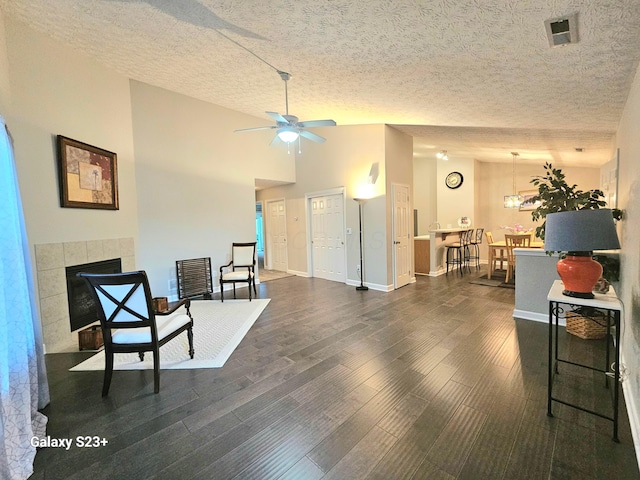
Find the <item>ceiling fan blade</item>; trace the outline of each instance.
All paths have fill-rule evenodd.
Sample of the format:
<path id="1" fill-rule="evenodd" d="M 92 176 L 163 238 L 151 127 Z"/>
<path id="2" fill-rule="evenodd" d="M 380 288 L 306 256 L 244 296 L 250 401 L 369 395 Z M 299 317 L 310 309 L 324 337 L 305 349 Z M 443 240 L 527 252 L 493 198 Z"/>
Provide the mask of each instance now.
<path id="1" fill-rule="evenodd" d="M 317 120 L 298 122 L 298 126 L 305 128 L 313 127 L 328 126 L 336 126 L 336 122 L 333 120 L 328 119 L 324 120 Z"/>
<path id="2" fill-rule="evenodd" d="M 300 130 L 300 135 L 310 140 L 318 143 L 322 143 L 326 141 L 326 139 L 322 137 L 311 132 L 304 130 Z"/>
<path id="3" fill-rule="evenodd" d="M 274 146 L 278 145 L 283 142 L 282 141 L 278 135 L 276 134 L 270 143 L 270 146 Z"/>
<path id="4" fill-rule="evenodd" d="M 278 122 L 284 123 L 288 124 L 289 123 L 287 119 L 280 114 L 276 112 L 264 112 L 267 114 L 272 117 L 272 118 Z"/>
<path id="5" fill-rule="evenodd" d="M 239 132 L 251 131 L 267 129 L 273 129 L 278 127 L 276 126 L 263 126 L 261 127 L 257 127 L 242 129 L 234 130 L 234 133 Z"/>

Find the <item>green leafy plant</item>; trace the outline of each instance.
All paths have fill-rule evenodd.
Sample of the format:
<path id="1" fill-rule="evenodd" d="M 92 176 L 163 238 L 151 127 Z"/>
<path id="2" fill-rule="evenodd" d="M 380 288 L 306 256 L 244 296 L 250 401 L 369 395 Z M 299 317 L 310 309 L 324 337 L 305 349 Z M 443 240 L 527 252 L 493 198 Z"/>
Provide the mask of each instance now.
<path id="1" fill-rule="evenodd" d="M 539 202 L 539 206 L 532 212 L 532 220 L 537 221 L 543 219 L 549 214 L 564 211 L 597 209 L 605 207 L 604 193 L 598 189 L 585 191 L 578 189 L 576 184 L 570 185 L 565 181 L 565 176 L 560 169 L 553 168 L 552 164 L 547 162 L 544 167 L 545 175 L 535 177 L 530 182 L 538 188 L 538 194 L 530 199 L 531 203 Z M 546 220 L 536 228 L 536 237 L 544 240 Z M 619 220 L 622 215 L 622 211 L 618 209 L 613 209 L 613 218 Z"/>
<path id="2" fill-rule="evenodd" d="M 602 276 L 609 282 L 615 282 L 619 280 L 620 266 L 620 261 L 618 256 L 611 256 L 604 254 L 598 254 L 593 257 L 597 262 L 601 264 L 603 268 L 603 272 Z"/>

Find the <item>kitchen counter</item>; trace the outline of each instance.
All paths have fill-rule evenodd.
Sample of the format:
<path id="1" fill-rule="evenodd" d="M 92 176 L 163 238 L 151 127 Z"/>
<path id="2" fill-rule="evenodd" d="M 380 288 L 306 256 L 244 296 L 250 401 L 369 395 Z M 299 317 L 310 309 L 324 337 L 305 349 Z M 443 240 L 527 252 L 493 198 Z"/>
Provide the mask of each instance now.
<path id="1" fill-rule="evenodd" d="M 418 275 L 428 275 L 430 271 L 430 235 L 423 235 L 414 237 L 414 272 Z"/>

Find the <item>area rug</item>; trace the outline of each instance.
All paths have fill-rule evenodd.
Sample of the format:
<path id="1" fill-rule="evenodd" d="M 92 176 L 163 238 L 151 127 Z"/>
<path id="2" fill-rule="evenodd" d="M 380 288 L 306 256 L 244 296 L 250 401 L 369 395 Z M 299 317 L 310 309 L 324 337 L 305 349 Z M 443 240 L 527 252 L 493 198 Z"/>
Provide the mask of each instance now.
<path id="1" fill-rule="evenodd" d="M 505 272 L 501 271 L 494 271 L 491 279 L 488 279 L 486 274 L 480 277 L 473 279 L 468 283 L 479 285 L 508 288 L 515 289 L 515 282 L 511 281 L 507 283 L 505 281 Z"/>
<path id="2" fill-rule="evenodd" d="M 194 359 L 189 359 L 187 335 L 183 333 L 160 348 L 160 369 L 194 369 L 222 367 L 271 300 L 267 299 L 255 299 L 250 302 L 246 300 L 206 301 L 200 300 L 191 302 L 190 310 L 194 321 Z M 153 358 L 151 352 L 146 352 L 144 361 L 140 361 L 137 353 L 121 354 L 114 354 L 114 370 L 136 370 L 153 369 Z M 104 370 L 104 352 L 102 351 L 70 369 L 72 371 Z"/>

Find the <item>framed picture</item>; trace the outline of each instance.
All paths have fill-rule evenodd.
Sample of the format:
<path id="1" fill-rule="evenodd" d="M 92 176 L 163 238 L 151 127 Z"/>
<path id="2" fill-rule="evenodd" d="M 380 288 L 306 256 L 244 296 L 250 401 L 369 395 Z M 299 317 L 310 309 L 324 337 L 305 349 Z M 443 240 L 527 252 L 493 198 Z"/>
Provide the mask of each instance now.
<path id="1" fill-rule="evenodd" d="M 532 198 L 538 195 L 539 192 L 536 190 L 531 190 L 527 191 L 521 191 L 517 193 L 524 199 L 520 205 L 519 210 L 522 211 L 531 211 L 536 209 L 541 203 L 540 201 L 536 202 L 531 201 Z"/>
<path id="2" fill-rule="evenodd" d="M 58 134 L 57 139 L 61 207 L 118 210 L 117 163 L 117 154 L 63 136 Z"/>

